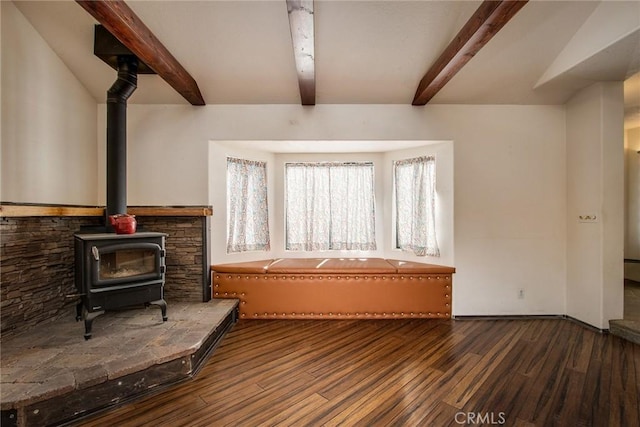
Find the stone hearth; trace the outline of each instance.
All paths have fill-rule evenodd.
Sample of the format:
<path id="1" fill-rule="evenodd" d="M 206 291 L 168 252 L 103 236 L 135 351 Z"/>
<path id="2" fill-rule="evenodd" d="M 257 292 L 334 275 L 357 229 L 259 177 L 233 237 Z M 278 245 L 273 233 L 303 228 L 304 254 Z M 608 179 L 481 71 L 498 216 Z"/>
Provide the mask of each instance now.
<path id="1" fill-rule="evenodd" d="M 166 232 L 166 268 L 164 296 L 168 304 L 168 322 L 163 322 L 157 307 L 128 309 L 109 311 L 95 320 L 92 340 L 84 341 L 84 323 L 75 321 L 78 296 L 74 283 L 74 234 L 81 229 L 104 229 L 104 207 L 2 203 L 0 207 L 0 265 L 1 343 L 2 348 L 0 401 L 1 405 L 1 425 L 41 426 L 62 424 L 192 377 L 221 338 L 237 319 L 237 303 L 210 301 L 210 263 L 208 247 L 212 210 L 209 206 L 173 207 L 129 207 L 129 213 L 137 216 L 139 231 Z"/>
<path id="2" fill-rule="evenodd" d="M 205 303 L 169 302 L 168 322 L 162 322 L 158 307 L 109 311 L 95 320 L 92 339 L 85 342 L 82 322 L 76 322 L 73 312 L 53 323 L 47 323 L 2 341 L 1 384 L 2 426 L 33 426 L 56 425 L 84 417 L 193 377 L 220 340 L 237 320 L 237 300 L 213 300 Z"/>

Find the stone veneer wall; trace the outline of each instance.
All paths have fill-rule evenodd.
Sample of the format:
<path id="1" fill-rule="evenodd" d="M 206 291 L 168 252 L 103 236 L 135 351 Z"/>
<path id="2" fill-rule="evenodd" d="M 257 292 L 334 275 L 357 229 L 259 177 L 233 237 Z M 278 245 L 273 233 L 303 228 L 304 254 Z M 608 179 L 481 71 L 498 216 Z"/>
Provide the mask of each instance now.
<path id="1" fill-rule="evenodd" d="M 166 244 L 166 253 L 165 298 L 168 302 L 175 301 L 181 301 L 196 302 L 203 301 L 203 289 L 209 289 L 209 282 L 208 270 L 210 262 L 206 256 L 203 231 L 207 221 L 206 217 L 140 217 L 136 218 L 139 226 L 146 231 L 167 233 Z"/>
<path id="2" fill-rule="evenodd" d="M 82 225 L 100 225 L 100 219 L 91 217 L 20 217 L 0 219 L 0 319 L 2 337 L 15 334 L 32 327 L 42 322 L 54 321 L 64 316 L 75 316 L 75 306 L 78 298 L 67 298 L 67 295 L 76 294 L 74 279 L 74 233 Z"/>
<path id="3" fill-rule="evenodd" d="M 103 219 L 96 217 L 7 217 L 0 219 L 0 309 L 1 337 L 10 336 L 23 331 L 43 322 L 55 321 L 63 316 L 75 316 L 75 308 L 78 298 L 66 298 L 76 293 L 74 278 L 74 234 L 82 226 L 100 226 Z M 208 260 L 203 231 L 208 224 L 207 217 L 137 217 L 140 227 L 147 231 L 163 232 L 169 234 L 166 240 L 167 264 L 165 296 L 170 308 L 171 301 L 203 302 L 203 289 L 209 289 Z"/>

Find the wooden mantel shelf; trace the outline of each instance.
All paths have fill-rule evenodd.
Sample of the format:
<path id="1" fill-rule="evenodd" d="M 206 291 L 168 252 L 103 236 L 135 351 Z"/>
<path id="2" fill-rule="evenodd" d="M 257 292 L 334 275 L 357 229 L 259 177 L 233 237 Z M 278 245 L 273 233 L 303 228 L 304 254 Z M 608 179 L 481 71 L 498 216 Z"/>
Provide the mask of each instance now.
<path id="1" fill-rule="evenodd" d="M 67 217 L 98 217 L 104 215 L 104 207 L 96 206 L 49 205 L 39 204 L 10 204 L 0 204 L 0 217 L 54 217 L 58 216 Z M 211 216 L 213 213 L 211 206 L 130 206 L 127 210 L 129 214 L 139 216 L 147 216 L 196 217 Z"/>
<path id="2" fill-rule="evenodd" d="M 188 216 L 193 217 L 212 216 L 213 211 L 211 206 L 192 206 L 168 207 L 138 206 L 130 206 L 127 210 L 129 214 L 139 216 Z"/>
<path id="3" fill-rule="evenodd" d="M 0 207 L 0 217 L 36 217 L 43 216 L 47 217 L 60 216 L 102 216 L 104 213 L 104 208 L 99 207 L 77 206 L 42 205 L 34 205 L 30 204 L 26 205 L 14 204 L 2 204 Z"/>

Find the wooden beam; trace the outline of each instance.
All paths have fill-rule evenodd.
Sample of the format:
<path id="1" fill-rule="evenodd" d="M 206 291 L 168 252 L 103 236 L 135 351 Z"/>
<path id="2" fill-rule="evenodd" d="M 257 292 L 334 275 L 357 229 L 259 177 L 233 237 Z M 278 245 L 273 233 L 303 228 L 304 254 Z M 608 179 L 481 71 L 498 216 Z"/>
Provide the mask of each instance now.
<path id="1" fill-rule="evenodd" d="M 495 1 L 485 0 L 467 22 L 420 81 L 412 105 L 424 105 L 432 99 L 435 95 L 482 47 L 526 4 L 528 0 Z"/>
<path id="2" fill-rule="evenodd" d="M 298 78 L 301 101 L 302 105 L 315 105 L 315 84 L 314 41 L 314 7 L 313 0 L 287 0 L 287 6 L 289 21 L 295 60 Z"/>
<path id="3" fill-rule="evenodd" d="M 205 105 L 205 102 L 195 81 L 184 68 L 124 1 L 93 0 L 87 1 L 75 0 L 114 36 L 188 101 L 193 105 Z"/>

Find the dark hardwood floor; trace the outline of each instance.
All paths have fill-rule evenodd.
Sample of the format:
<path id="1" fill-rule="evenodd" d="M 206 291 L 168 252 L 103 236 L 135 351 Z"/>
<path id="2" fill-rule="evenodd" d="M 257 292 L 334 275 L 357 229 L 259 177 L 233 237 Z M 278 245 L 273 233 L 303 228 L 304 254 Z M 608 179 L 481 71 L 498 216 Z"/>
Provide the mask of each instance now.
<path id="1" fill-rule="evenodd" d="M 256 426 L 263 425 L 302 426 L 388 426 L 445 426 L 470 425 L 547 426 L 640 426 L 640 346 L 611 335 L 602 335 L 566 319 L 542 320 L 466 320 L 288 321 L 284 320 L 240 321 L 228 335 L 195 379 L 140 401 L 122 407 L 82 423 L 87 426 Z"/>

